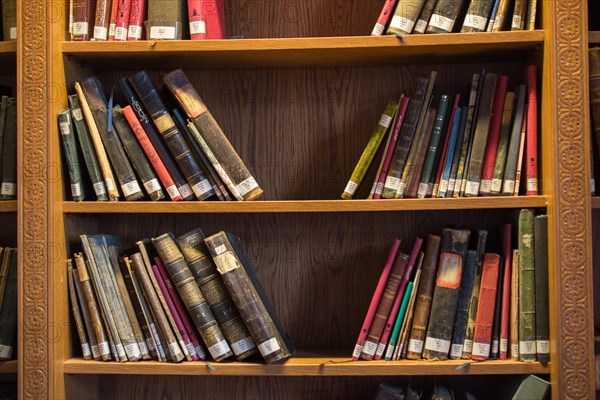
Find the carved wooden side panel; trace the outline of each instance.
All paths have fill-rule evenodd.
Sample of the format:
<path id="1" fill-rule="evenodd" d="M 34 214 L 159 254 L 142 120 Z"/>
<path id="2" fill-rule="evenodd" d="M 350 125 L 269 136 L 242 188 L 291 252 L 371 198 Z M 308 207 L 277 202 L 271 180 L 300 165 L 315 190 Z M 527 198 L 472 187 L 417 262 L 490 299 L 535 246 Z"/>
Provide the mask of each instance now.
<path id="1" fill-rule="evenodd" d="M 28 399 L 41 399 L 49 397 L 49 373 L 50 369 L 48 331 L 48 265 L 47 260 L 48 192 L 47 169 L 48 162 L 47 143 L 48 94 L 47 55 L 49 21 L 48 19 L 49 1 L 43 0 L 17 1 L 18 8 L 17 79 L 18 91 L 19 133 L 18 154 L 20 162 L 18 189 L 19 206 L 18 217 L 19 228 L 18 233 L 19 261 L 21 266 L 20 283 L 20 303 L 19 380 L 19 398 Z"/>

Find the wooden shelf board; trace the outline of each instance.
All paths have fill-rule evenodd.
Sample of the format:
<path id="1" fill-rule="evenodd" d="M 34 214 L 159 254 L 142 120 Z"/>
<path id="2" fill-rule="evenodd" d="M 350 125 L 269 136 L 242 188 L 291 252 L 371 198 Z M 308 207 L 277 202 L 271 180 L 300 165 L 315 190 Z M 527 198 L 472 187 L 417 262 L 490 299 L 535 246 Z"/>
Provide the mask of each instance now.
<path id="1" fill-rule="evenodd" d="M 449 57 L 463 59 L 468 56 L 483 57 L 500 57 L 508 53 L 514 58 L 519 51 L 527 52 L 544 42 L 544 30 L 531 31 L 513 31 L 490 33 L 460 33 L 429 35 L 412 35 L 402 39 L 392 36 L 373 37 L 368 36 L 296 38 L 208 40 L 112 42 L 62 42 L 63 54 L 97 67 L 110 65 L 112 69 L 119 66 L 126 68 L 144 67 L 148 61 L 152 61 L 153 68 L 185 68 L 192 65 L 196 68 L 236 68 L 325 67 L 394 64 L 410 62 L 445 60 Z"/>
<path id="2" fill-rule="evenodd" d="M 589 31 L 588 34 L 588 43 L 594 45 L 600 45 L 600 31 Z"/>
<path id="3" fill-rule="evenodd" d="M 12 360 L 8 361 L 0 362 L 0 374 L 16 374 L 18 371 L 18 364 L 17 360 Z"/>
<path id="4" fill-rule="evenodd" d="M 600 196 L 596 196 L 592 197 L 592 208 L 595 209 L 600 209 Z"/>
<path id="5" fill-rule="evenodd" d="M 4 201 L 0 201 L 0 213 L 7 212 L 16 212 L 17 210 L 17 201 L 15 200 L 8 200 Z"/>
<path id="6" fill-rule="evenodd" d="M 239 362 L 207 363 L 214 368 L 212 369 L 202 362 L 164 363 L 153 361 L 148 361 L 129 363 L 105 362 L 76 359 L 67 360 L 64 364 L 64 373 L 69 374 L 113 374 L 136 375 L 199 375 L 222 376 L 345 376 L 430 375 L 480 375 L 503 374 L 550 374 L 550 366 L 539 363 L 526 363 L 511 361 L 497 361 L 473 362 L 462 368 L 456 368 L 465 364 L 464 360 L 453 360 L 438 362 L 431 362 L 422 360 L 414 361 L 405 360 L 392 362 L 380 361 L 352 361 L 347 357 L 303 357 L 295 356 L 281 364 L 270 365 L 259 363 Z"/>
<path id="7" fill-rule="evenodd" d="M 0 41 L 0 61 L 3 65 L 3 70 L 6 72 L 12 71 L 14 74 L 16 66 L 16 41 Z"/>
<path id="8" fill-rule="evenodd" d="M 517 197 L 493 197 L 438 199 L 409 199 L 387 200 L 301 200 L 279 201 L 227 202 L 210 201 L 176 202 L 73 202 L 69 201 L 63 202 L 63 213 L 70 213 L 238 213 L 257 213 L 350 212 L 403 211 L 428 210 L 488 209 L 510 208 L 535 208 L 546 207 L 547 201 L 546 196 L 521 196 Z"/>

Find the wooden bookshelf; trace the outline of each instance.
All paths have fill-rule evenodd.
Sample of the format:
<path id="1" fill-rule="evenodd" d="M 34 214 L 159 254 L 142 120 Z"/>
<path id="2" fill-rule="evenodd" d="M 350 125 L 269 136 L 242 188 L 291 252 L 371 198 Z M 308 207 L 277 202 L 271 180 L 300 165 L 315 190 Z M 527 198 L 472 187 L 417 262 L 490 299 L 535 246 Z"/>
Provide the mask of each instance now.
<path id="1" fill-rule="evenodd" d="M 9 200 L 5 201 L 0 201 L 0 213 L 12 212 L 16 212 L 17 210 L 17 201 L 15 200 Z"/>
<path id="2" fill-rule="evenodd" d="M 0 362 L 0 375 L 9 374 L 16 374 L 18 371 L 18 361 L 16 360 L 12 360 L 8 361 Z"/>
<path id="3" fill-rule="evenodd" d="M 588 33 L 588 37 L 589 45 L 600 45 L 600 31 L 589 31 Z"/>
<path id="4" fill-rule="evenodd" d="M 591 202 L 592 208 L 595 209 L 600 209 L 600 197 L 599 197 L 595 196 L 597 197 L 592 197 Z"/>

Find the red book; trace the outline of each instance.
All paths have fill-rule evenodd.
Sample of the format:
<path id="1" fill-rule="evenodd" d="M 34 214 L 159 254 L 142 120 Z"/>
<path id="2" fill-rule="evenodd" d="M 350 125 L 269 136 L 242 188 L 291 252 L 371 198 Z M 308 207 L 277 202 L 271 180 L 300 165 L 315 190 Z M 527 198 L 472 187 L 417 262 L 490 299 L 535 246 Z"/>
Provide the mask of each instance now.
<path id="1" fill-rule="evenodd" d="M 512 240 L 512 224 L 504 224 L 502 233 L 503 239 L 504 274 L 502 287 L 503 289 L 502 297 L 500 339 L 500 347 L 499 358 L 502 360 L 506 360 L 508 356 L 509 321 L 510 317 L 510 296 L 512 257 L 512 248 L 511 244 Z"/>
<path id="2" fill-rule="evenodd" d="M 384 290 L 385 285 L 389 276 L 400 245 L 400 239 L 395 238 L 389 253 L 383 270 L 381 274 L 370 304 L 353 352 L 352 360 L 357 361 L 361 353 L 373 319 L 380 300 Z"/>
<path id="3" fill-rule="evenodd" d="M 145 131 L 130 106 L 122 107 L 122 112 L 128 122 L 140 144 L 157 174 L 163 185 L 166 189 L 172 201 L 182 200 L 182 197 L 177 187 L 160 158 L 156 152 Z"/>
<path id="4" fill-rule="evenodd" d="M 116 24 L 117 14 L 118 8 L 120 3 L 124 2 L 126 0 L 112 0 L 112 5 L 111 7 L 109 23 L 108 38 L 109 41 L 114 41 L 115 37 Z"/>
<path id="5" fill-rule="evenodd" d="M 453 123 L 460 98 L 460 94 L 455 94 L 454 100 L 452 108 L 449 115 L 450 117 L 446 129 L 443 148 L 438 161 L 436 173 L 435 177 L 433 181 L 433 185 L 429 185 L 432 191 L 432 197 L 438 197 L 438 189 L 448 150 L 449 141 L 451 134 Z"/>
<path id="6" fill-rule="evenodd" d="M 500 261 L 500 257 L 498 254 L 486 253 L 484 257 L 482 274 L 481 278 L 476 320 L 472 352 L 472 360 L 486 360 L 489 356 L 491 348 L 492 332 L 496 296 Z"/>
<path id="7" fill-rule="evenodd" d="M 380 340 L 380 345 L 386 346 L 391 334 L 406 288 L 411 277 L 424 239 L 417 237 L 413 246 L 406 268 L 405 273 L 398 289 L 395 299 Z M 379 358 L 375 357 L 375 359 L 381 359 L 381 354 Z"/>
<path id="8" fill-rule="evenodd" d="M 402 125 L 410 99 L 408 96 L 402 98 L 397 115 L 395 124 L 393 128 L 389 145 L 387 148 L 387 152 L 384 156 L 384 160 L 382 168 L 376 184 L 376 188 L 372 199 L 380 199 L 383 188 L 392 159 L 395 147 Z"/>
<path id="9" fill-rule="evenodd" d="M 108 37 L 108 30 L 110 15 L 109 17 L 110 6 L 110 0 L 97 0 L 96 5 L 94 24 L 93 36 L 93 40 L 107 41 Z"/>
<path id="10" fill-rule="evenodd" d="M 479 195 L 490 195 L 491 191 L 492 181 L 499 139 L 507 88 L 508 78 L 506 75 L 499 75 L 497 82 L 495 96 L 493 100 L 489 131 L 483 162 Z"/>
<path id="11" fill-rule="evenodd" d="M 93 30 L 96 5 L 95 0 L 74 0 L 73 5 L 73 18 L 72 41 L 89 41 Z"/>
<path id="12" fill-rule="evenodd" d="M 390 18 L 394 13 L 395 8 L 398 0 L 386 0 L 383 6 L 376 24 L 370 36 L 381 36 L 384 32 L 385 28 L 389 22 Z"/>
<path id="13" fill-rule="evenodd" d="M 177 328 L 182 334 L 182 339 L 185 333 L 188 340 L 183 339 L 190 355 L 195 354 L 191 357 L 195 360 L 204 360 L 206 357 L 206 353 L 200 343 L 198 336 L 184 305 L 176 289 L 172 283 L 169 275 L 162 261 L 159 257 L 154 257 L 155 265 L 152 266 L 153 272 L 155 273 L 156 279 L 175 321 Z"/>
<path id="14" fill-rule="evenodd" d="M 146 0 L 131 0 L 130 13 L 129 12 L 128 28 L 127 41 L 141 40 L 143 36 L 143 23 L 145 19 Z"/>
<path id="15" fill-rule="evenodd" d="M 537 147 L 537 73 L 535 64 L 527 67 L 527 78 L 526 80 L 528 96 L 527 121 L 526 148 L 526 195 L 538 195 L 538 179 L 537 164 L 538 164 Z"/>
<path id="16" fill-rule="evenodd" d="M 129 19 L 132 0 L 119 0 L 118 5 L 114 38 L 115 41 L 127 41 Z"/>
<path id="17" fill-rule="evenodd" d="M 192 40 L 213 39 L 221 39 L 225 38 L 225 25 L 224 0 L 188 0 L 188 11 L 190 30 L 190 37 Z"/>
<path id="18" fill-rule="evenodd" d="M 523 121 L 521 127 L 519 151 L 517 161 L 515 183 L 513 196 L 518 196 L 520 192 L 520 180 L 522 172 L 522 167 L 524 152 L 526 137 L 527 128 L 528 104 L 525 104 L 524 109 Z"/>

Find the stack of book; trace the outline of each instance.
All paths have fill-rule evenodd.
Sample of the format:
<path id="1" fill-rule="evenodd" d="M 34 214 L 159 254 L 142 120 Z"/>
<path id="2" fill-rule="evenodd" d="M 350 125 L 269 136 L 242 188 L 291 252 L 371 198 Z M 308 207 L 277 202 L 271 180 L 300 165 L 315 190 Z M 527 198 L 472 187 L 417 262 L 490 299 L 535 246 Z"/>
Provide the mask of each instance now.
<path id="1" fill-rule="evenodd" d="M 377 22 L 372 32 L 372 36 L 379 36 L 383 34 L 412 34 L 463 32 L 495 32 L 511 30 L 534 30 L 536 23 L 537 0 L 386 0 Z"/>
<path id="2" fill-rule="evenodd" d="M 16 353 L 15 348 L 17 340 L 17 283 L 17 252 L 16 248 L 6 247 L 4 248 L 0 247 L 0 361 L 10 360 L 16 358 Z"/>
<path id="3" fill-rule="evenodd" d="M 124 106 L 112 105 L 113 97 L 107 101 L 101 84 L 94 76 L 75 83 L 76 94 L 68 96 L 70 108 L 59 112 L 58 118 L 73 200 L 83 201 L 92 187 L 98 201 L 116 201 L 123 197 L 127 200 L 160 200 L 169 197 L 172 201 L 217 198 L 221 200 L 252 200 L 261 196 L 262 191 L 181 69 L 164 76 L 163 80 L 180 107 L 169 110 L 145 71 L 120 79 L 119 86 L 128 104 Z"/>
<path id="4" fill-rule="evenodd" d="M 293 343 L 281 324 L 259 282 L 238 238 L 228 233 L 221 232 L 206 238 L 199 228 L 175 238 L 170 232 L 154 238 L 138 240 L 134 249 L 120 253 L 120 238 L 109 235 L 80 235 L 83 252 L 76 253 L 67 262 L 70 299 L 84 359 L 113 360 L 121 362 L 153 359 L 172 362 L 212 359 L 219 362 L 233 357 L 240 361 L 259 353 L 268 364 L 288 358 L 294 353 Z"/>
<path id="5" fill-rule="evenodd" d="M 1 10 L 2 12 L 2 16 L 0 21 L 2 24 L 2 29 L 0 29 L 2 36 L 2 41 L 15 41 L 17 38 L 17 0 L 2 0 L 2 6 Z"/>
<path id="6" fill-rule="evenodd" d="M 225 21 L 224 0 L 70 0 L 69 32 L 73 41 L 132 41 L 144 39 L 173 40 L 190 39 L 194 40 L 211 39 L 223 39 L 225 35 Z"/>
<path id="7" fill-rule="evenodd" d="M 400 102 L 390 101 L 387 106 L 357 164 L 342 194 L 343 199 L 353 199 L 380 147 L 382 156 L 368 198 L 377 199 L 480 196 L 498 195 L 515 196 L 522 192 L 528 195 L 538 195 L 537 158 L 537 88 L 536 67 L 532 64 L 527 68 L 526 83 L 517 85 L 513 91 L 508 90 L 508 76 L 484 71 L 473 74 L 469 98 L 462 107 L 460 94 L 442 94 L 436 104 L 432 93 L 437 75 L 433 70 L 428 78 L 420 77 L 411 96 L 401 96 Z M 521 172 L 525 168 L 524 188 L 521 188 Z"/>
<path id="8" fill-rule="evenodd" d="M 421 238 L 416 239 L 409 255 L 400 251 L 400 239 L 394 241 L 370 304 L 351 359 L 418 360 L 470 359 L 480 361 L 490 359 L 549 362 L 547 227 L 547 215 L 535 215 L 533 210 L 524 209 L 519 212 L 517 249 L 512 247 L 512 225 L 506 223 L 502 228 L 502 250 L 495 253 L 488 250 L 487 231 L 479 230 L 476 237 L 471 238 L 475 244 L 469 249 L 470 230 L 445 228 L 441 236 L 429 235 L 424 246 Z"/>

